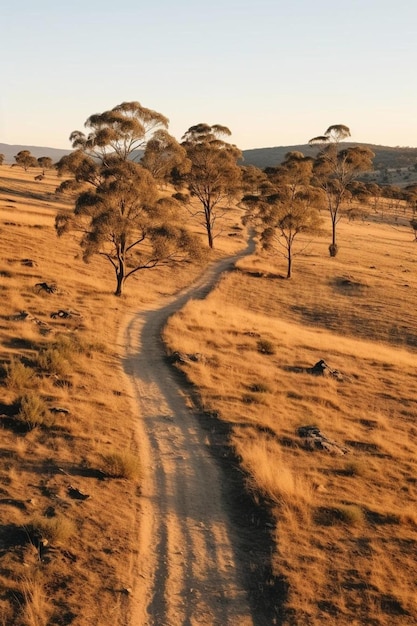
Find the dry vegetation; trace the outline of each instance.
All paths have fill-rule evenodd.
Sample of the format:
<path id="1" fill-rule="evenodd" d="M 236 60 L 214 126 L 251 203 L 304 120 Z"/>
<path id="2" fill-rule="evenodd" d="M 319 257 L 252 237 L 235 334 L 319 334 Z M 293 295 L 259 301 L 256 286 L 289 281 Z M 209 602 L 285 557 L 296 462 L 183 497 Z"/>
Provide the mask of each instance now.
<path id="1" fill-rule="evenodd" d="M 282 280 L 284 262 L 254 256 L 239 262 L 237 270 L 224 277 L 205 301 L 194 301 L 170 319 L 164 335 L 170 350 L 196 356 L 179 365 L 198 391 L 202 409 L 232 424 L 232 444 L 255 498 L 264 500 L 272 510 L 275 518 L 273 566 L 275 575 L 285 582 L 286 596 L 280 599 L 284 625 L 303 626 L 367 624 L 383 626 L 417 624 L 417 588 L 415 569 L 417 554 L 417 376 L 416 369 L 417 249 L 410 229 L 380 222 L 339 223 L 340 252 L 335 260 L 327 257 L 327 239 L 311 244 L 297 263 L 293 281 Z M 312 424 L 337 445 L 332 452 L 308 446 L 298 429 Z M 340 372 L 340 377 L 311 375 L 307 370 L 321 359 Z"/>
<path id="2" fill-rule="evenodd" d="M 283 626 L 368 624 L 378 626 L 417 624 L 415 565 L 417 554 L 417 413 L 416 248 L 410 228 L 382 222 L 380 213 L 376 222 L 342 222 L 339 226 L 340 253 L 334 260 L 327 257 L 327 239 L 311 244 L 296 261 L 293 281 L 281 280 L 281 261 L 253 256 L 242 261 L 205 300 L 193 301 L 170 320 L 164 335 L 170 351 L 199 356 L 180 365 L 197 389 L 204 411 L 232 424 L 232 442 L 254 497 L 270 507 L 275 518 L 273 567 L 276 577 L 285 581 L 286 597 L 276 599 Z M 129 623 L 129 589 L 133 587 L 140 489 L 140 465 L 131 398 L 123 383 L 118 336 L 126 316 L 187 285 L 200 269 L 190 266 L 147 272 L 128 282 L 125 299 L 113 298 L 113 277 L 99 261 L 84 265 L 75 239 L 57 240 L 53 227 L 56 210 L 71 207 L 53 194 L 58 182 L 53 172 L 35 184 L 32 172 L 0 167 L 0 290 L 1 443 L 0 624 L 23 626 L 92 626 L 106 614 L 106 623 L 122 626 Z M 307 449 L 297 429 L 312 424 L 347 452 L 333 455 L 323 450 Z M 313 376 L 306 370 L 321 358 L 342 374 L 342 379 Z M 242 237 L 223 238 L 218 255 L 242 247 Z M 57 283 L 56 294 L 34 287 L 39 282 Z M 73 311 L 70 318 L 49 317 L 58 310 Z"/>
<path id="3" fill-rule="evenodd" d="M 2 165 L 0 169 L 0 229 L 1 235 L 0 276 L 1 303 L 0 318 L 0 424 L 1 428 L 0 487 L 0 624 L 23 626 L 57 625 L 88 626 L 104 622 L 116 626 L 130 623 L 129 590 L 135 586 L 134 565 L 137 552 L 137 514 L 140 507 L 140 458 L 135 430 L 136 411 L 120 366 L 123 347 L 118 344 L 126 317 L 187 285 L 202 269 L 188 264 L 170 269 L 166 267 L 140 273 L 127 284 L 125 298 L 114 298 L 114 278 L 109 267 L 98 259 L 84 265 L 76 239 L 69 237 L 59 241 L 53 228 L 57 210 L 72 208 L 70 202 L 54 193 L 59 181 L 54 172 L 47 172 L 45 180 L 35 182 L 33 172 Z M 51 294 L 35 284 L 44 282 L 57 287 Z M 243 243 L 225 238 L 232 250 Z M 50 315 L 60 311 L 71 312 L 71 316 Z"/>

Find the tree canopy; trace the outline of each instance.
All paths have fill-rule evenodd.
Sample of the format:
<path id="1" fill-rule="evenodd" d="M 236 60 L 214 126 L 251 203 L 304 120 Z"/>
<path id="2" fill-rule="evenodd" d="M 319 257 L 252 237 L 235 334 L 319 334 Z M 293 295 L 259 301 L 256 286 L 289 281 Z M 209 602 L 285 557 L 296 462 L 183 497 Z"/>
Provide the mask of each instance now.
<path id="1" fill-rule="evenodd" d="M 33 156 L 29 150 L 20 150 L 14 158 L 17 165 L 21 167 L 26 171 L 32 167 L 37 167 L 38 163 L 37 159 Z"/>
<path id="2" fill-rule="evenodd" d="M 319 136 L 310 140 L 309 144 L 321 144 L 322 146 L 315 160 L 313 169 L 314 175 L 313 184 L 323 190 L 326 196 L 328 210 L 330 215 L 332 228 L 332 242 L 329 247 L 330 256 L 336 256 L 338 249 L 336 241 L 336 226 L 340 219 L 340 209 L 349 187 L 363 172 L 368 171 L 372 168 L 372 160 L 375 155 L 370 149 L 364 146 L 356 146 L 343 149 L 339 146 L 341 141 L 351 135 L 348 127 L 343 125 L 333 125 L 328 128 L 323 136 Z"/>
<path id="3" fill-rule="evenodd" d="M 115 295 L 121 296 L 126 280 L 141 270 L 193 258 L 197 259 L 201 254 L 201 243 L 180 224 L 179 203 L 173 198 L 161 197 L 158 182 L 175 164 L 179 168 L 185 156 L 185 150 L 163 129 L 168 123 L 167 117 L 143 107 L 137 102 L 121 104 L 107 112 L 90 116 L 85 125 L 92 130 L 87 136 L 77 130 L 71 134 L 74 151 L 61 159 L 57 166 L 60 176 L 68 173 L 73 176 L 60 186 L 61 191 L 71 190 L 76 192 L 75 207 L 72 213 L 60 213 L 56 219 L 56 229 L 59 236 L 71 230 L 80 231 L 84 260 L 88 261 L 93 255 L 99 255 L 110 263 L 115 273 L 116 281 Z M 139 148 L 146 153 L 149 142 L 151 146 L 144 163 L 137 162 Z"/>
<path id="4" fill-rule="evenodd" d="M 283 254 L 287 262 L 287 271 L 286 278 L 291 278 L 293 259 L 300 251 L 296 252 L 294 247 L 295 239 L 302 233 L 319 233 L 321 224 L 321 220 L 316 206 L 320 200 L 320 195 L 310 184 L 313 174 L 313 160 L 298 152 L 287 153 L 284 163 L 277 167 L 267 169 L 268 185 L 264 185 L 261 193 L 244 196 L 242 203 L 248 210 L 248 214 L 244 221 L 251 221 L 259 232 L 262 249 L 275 254 Z"/>
<path id="5" fill-rule="evenodd" d="M 181 145 L 185 149 L 189 164 L 182 172 L 176 171 L 175 183 L 179 191 L 186 186 L 192 197 L 196 198 L 202 207 L 194 215 L 201 218 L 207 234 L 209 248 L 214 247 L 216 221 L 229 208 L 223 204 L 228 203 L 238 196 L 241 186 L 241 170 L 237 163 L 241 156 L 241 151 L 233 144 L 226 142 L 225 137 L 231 136 L 231 131 L 226 127 L 218 124 L 211 126 L 205 123 L 200 123 L 189 128 L 183 136 Z"/>

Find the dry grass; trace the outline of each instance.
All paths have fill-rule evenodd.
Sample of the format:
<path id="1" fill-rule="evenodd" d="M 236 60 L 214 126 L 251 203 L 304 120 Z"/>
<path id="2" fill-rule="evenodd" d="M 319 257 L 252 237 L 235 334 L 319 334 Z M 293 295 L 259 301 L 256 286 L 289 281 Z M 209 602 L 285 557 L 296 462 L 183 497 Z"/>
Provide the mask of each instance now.
<path id="1" fill-rule="evenodd" d="M 381 223 L 339 223 L 340 253 L 334 260 L 328 257 L 326 240 L 310 244 L 305 255 L 298 257 L 293 280 L 279 279 L 281 261 L 255 256 L 240 261 L 239 270 L 228 274 L 205 300 L 192 302 L 170 320 L 164 334 L 169 350 L 200 354 L 202 358 L 179 365 L 198 390 L 202 406 L 233 425 L 233 445 L 255 498 L 263 497 L 274 512 L 276 522 L 273 564 L 276 575 L 285 579 L 289 589 L 284 605 L 283 625 L 302 626 L 365 624 L 384 626 L 417 624 L 417 587 L 414 568 L 417 555 L 417 463 L 415 454 L 417 442 L 417 339 L 416 322 L 417 296 L 416 251 L 409 229 Z M 307 447 L 297 431 L 302 425 L 316 425 L 326 437 L 341 447 L 341 454 Z M 321 358 L 342 374 L 342 380 L 311 375 L 307 370 Z M 259 345 L 268 345 L 272 350 L 259 350 Z"/>
<path id="2" fill-rule="evenodd" d="M 0 466 L 2 520 L 0 526 L 0 623 L 21 625 L 60 624 L 84 626 L 101 623 L 103 617 L 114 626 L 126 626 L 130 599 L 120 596 L 120 589 L 134 586 L 132 561 L 137 551 L 137 520 L 140 503 L 140 467 L 135 428 L 137 416 L 120 368 L 123 347 L 118 342 L 124 319 L 134 312 L 154 306 L 162 297 L 173 294 L 190 283 L 202 269 L 189 265 L 138 273 L 126 286 L 125 296 L 119 299 L 113 297 L 114 281 L 110 267 L 96 258 L 87 265 L 81 261 L 79 247 L 75 237 L 56 238 L 53 221 L 58 210 L 71 210 L 71 200 L 53 193 L 60 181 L 49 171 L 41 182 L 34 182 L 32 173 L 2 165 L 0 169 L 0 225 L 2 242 L 0 258 L 0 380 L 1 392 L 0 415 L 2 438 Z M 223 238 L 212 258 L 242 248 L 243 237 Z M 29 539 L 35 528 L 50 541 L 41 557 Z M 40 282 L 57 283 L 58 293 L 49 294 L 35 287 Z M 59 309 L 74 312 L 71 318 L 50 317 Z M 33 568 L 39 571 L 40 577 L 27 577 Z M 112 480 L 109 476 L 122 477 L 126 480 Z"/>

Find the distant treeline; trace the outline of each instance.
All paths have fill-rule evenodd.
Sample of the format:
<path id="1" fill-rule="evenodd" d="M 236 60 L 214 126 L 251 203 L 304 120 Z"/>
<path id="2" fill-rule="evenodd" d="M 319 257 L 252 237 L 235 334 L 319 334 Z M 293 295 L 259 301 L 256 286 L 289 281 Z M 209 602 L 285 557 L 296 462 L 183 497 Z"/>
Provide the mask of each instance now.
<path id="1" fill-rule="evenodd" d="M 375 153 L 373 164 L 375 170 L 394 169 L 417 166 L 417 148 L 409 147 L 393 147 L 370 144 L 360 144 L 352 142 L 342 142 L 345 147 L 361 145 L 368 147 Z M 242 164 L 256 166 L 262 169 L 282 163 L 287 153 L 293 151 L 301 152 L 306 156 L 316 156 L 320 146 L 305 144 L 303 145 L 283 146 L 244 150 Z M 71 151 L 45 147 L 39 147 L 19 145 L 0 144 L 0 153 L 4 154 L 6 164 L 15 162 L 14 156 L 21 150 L 30 150 L 31 154 L 36 157 L 48 156 L 55 162 Z"/>
<path id="2" fill-rule="evenodd" d="M 369 144 L 360 144 L 352 142 L 342 142 L 345 147 L 361 145 L 366 146 L 374 152 L 375 156 L 373 164 L 375 170 L 411 167 L 417 165 L 417 148 L 407 147 L 392 147 Z M 301 152 L 306 156 L 315 156 L 319 150 L 319 146 L 306 144 L 302 145 L 286 146 L 277 147 L 254 149 L 243 151 L 244 165 L 253 165 L 263 169 L 269 166 L 273 166 L 281 163 L 288 152 L 296 151 Z"/>

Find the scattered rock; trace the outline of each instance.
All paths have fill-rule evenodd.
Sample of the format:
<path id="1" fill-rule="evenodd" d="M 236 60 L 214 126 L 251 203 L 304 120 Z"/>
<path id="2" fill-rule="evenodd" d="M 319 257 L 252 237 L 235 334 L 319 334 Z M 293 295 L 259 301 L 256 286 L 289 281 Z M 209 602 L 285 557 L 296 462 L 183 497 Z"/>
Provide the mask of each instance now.
<path id="1" fill-rule="evenodd" d="M 59 413 L 68 414 L 71 412 L 67 409 L 62 407 L 52 407 L 48 410 L 53 413 Z"/>
<path id="2" fill-rule="evenodd" d="M 71 498 L 81 500 L 86 500 L 90 498 L 90 495 L 88 494 L 83 493 L 82 491 L 77 488 L 70 485 L 68 488 L 68 494 Z"/>
<path id="3" fill-rule="evenodd" d="M 60 310 L 51 313 L 50 316 L 51 318 L 55 319 L 59 318 L 63 319 L 67 319 L 71 318 L 75 316 L 77 317 L 81 317 L 81 314 L 77 312 L 70 310 L 58 309 Z"/>
<path id="4" fill-rule="evenodd" d="M 318 427 L 311 425 L 299 427 L 297 433 L 300 437 L 304 439 L 304 448 L 308 450 L 322 450 L 332 454 L 343 455 L 348 453 L 349 449 L 328 438 L 320 431 Z"/>
<path id="5" fill-rule="evenodd" d="M 307 372 L 313 374 L 313 375 L 330 376 L 340 381 L 343 381 L 343 376 L 339 370 L 334 369 L 330 368 L 326 362 L 322 358 L 313 367 L 305 369 Z"/>
<path id="6" fill-rule="evenodd" d="M 38 288 L 38 294 L 40 291 L 44 291 L 47 293 L 52 294 L 57 293 L 58 289 L 57 285 L 54 283 L 49 284 L 45 282 L 35 283 L 35 288 Z"/>
<path id="7" fill-rule="evenodd" d="M 173 352 L 170 358 L 170 363 L 180 363 L 201 362 L 205 363 L 206 357 L 199 353 L 192 354 L 188 354 L 177 352 Z"/>
<path id="8" fill-rule="evenodd" d="M 27 258 L 21 260 L 21 264 L 24 266 L 31 267 L 36 267 L 37 265 L 37 263 L 31 259 Z"/>
<path id="9" fill-rule="evenodd" d="M 9 318 L 10 320 L 17 321 L 30 321 L 34 323 L 39 326 L 41 331 L 45 334 L 52 330 L 50 326 L 45 322 L 34 316 L 26 311 L 22 310 L 17 314 Z"/>

